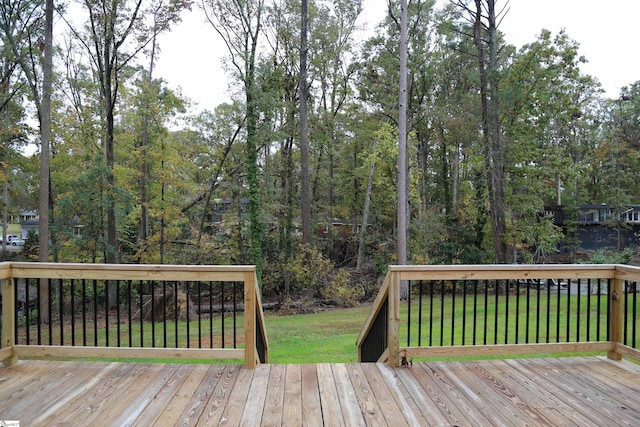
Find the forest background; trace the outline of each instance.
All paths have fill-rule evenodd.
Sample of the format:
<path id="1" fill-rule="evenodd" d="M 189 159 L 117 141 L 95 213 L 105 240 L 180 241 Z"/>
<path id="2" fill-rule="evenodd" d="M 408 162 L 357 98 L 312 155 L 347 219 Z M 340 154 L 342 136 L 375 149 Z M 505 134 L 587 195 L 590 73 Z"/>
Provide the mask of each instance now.
<path id="1" fill-rule="evenodd" d="M 57 262 L 90 262 L 257 265 L 265 297 L 285 301 L 318 298 L 348 306 L 371 297 L 386 266 L 397 262 L 400 5 L 391 4 L 383 21 L 366 40 L 356 40 L 361 1 L 211 0 L 193 4 L 190 0 L 89 0 L 55 5 L 56 36 L 53 46 L 50 144 L 41 145 L 46 63 L 45 2 L 38 0 L 0 1 L 0 113 L 1 167 L 6 215 L 38 207 L 43 175 L 48 176 L 48 259 Z M 408 6 L 407 119 L 407 254 L 411 264 L 545 262 L 552 260 L 562 240 L 572 262 L 580 259 L 573 221 L 562 231 L 544 211 L 547 206 L 562 206 L 570 219 L 581 204 L 607 204 L 614 210 L 614 227 L 630 204 L 637 204 L 636 178 L 640 169 L 640 81 L 630 82 L 614 98 L 606 97 L 597 79 L 582 72 L 579 44 L 564 32 L 541 31 L 536 39 L 516 50 L 499 32 L 505 4 L 489 0 L 439 2 L 414 0 Z M 229 101 L 194 114 L 187 100 L 156 75 L 160 36 L 174 28 L 186 8 L 205 17 L 228 51 L 226 69 L 231 87 Z M 38 259 L 38 238 L 32 235 L 18 259 Z M 44 151 L 51 173 L 40 173 Z M 25 146 L 41 146 L 34 155 L 25 155 Z"/>

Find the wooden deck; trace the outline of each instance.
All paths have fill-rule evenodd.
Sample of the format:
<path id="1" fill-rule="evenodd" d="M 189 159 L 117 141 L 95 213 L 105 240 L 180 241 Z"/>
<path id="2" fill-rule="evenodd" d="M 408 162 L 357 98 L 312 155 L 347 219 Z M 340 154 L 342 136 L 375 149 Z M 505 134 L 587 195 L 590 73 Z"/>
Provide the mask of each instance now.
<path id="1" fill-rule="evenodd" d="M 513 425 L 551 426 L 568 425 L 589 426 L 640 425 L 640 367 L 627 361 L 617 362 L 598 357 L 461 362 L 414 363 L 412 367 L 392 369 L 381 364 L 260 365 L 256 370 L 247 370 L 238 365 L 166 364 L 40 361 L 20 361 L 17 365 L 0 369 L 0 420 L 19 420 L 23 426 L 42 425 L 107 426 L 239 425 L 256 426 L 401 426 L 446 425 L 450 426 Z"/>

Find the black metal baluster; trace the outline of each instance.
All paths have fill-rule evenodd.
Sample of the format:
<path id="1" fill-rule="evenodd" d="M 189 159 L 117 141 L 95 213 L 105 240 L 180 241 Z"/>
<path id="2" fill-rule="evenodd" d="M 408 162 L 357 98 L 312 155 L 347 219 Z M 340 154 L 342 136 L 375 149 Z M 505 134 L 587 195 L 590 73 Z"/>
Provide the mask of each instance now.
<path id="1" fill-rule="evenodd" d="M 590 341 L 591 339 L 590 327 L 591 325 L 591 279 L 587 279 L 587 305 L 586 314 L 587 312 L 586 321 L 586 341 Z"/>
<path id="2" fill-rule="evenodd" d="M 83 346 L 87 346 L 87 320 L 86 315 L 87 311 L 86 306 L 87 301 L 86 288 L 86 279 L 82 279 L 81 283 L 82 289 L 81 294 L 82 292 L 82 325 L 83 335 L 82 339 L 83 343 Z"/>
<path id="3" fill-rule="evenodd" d="M 429 284 L 430 294 L 429 316 L 429 346 L 431 347 L 433 344 L 433 312 L 434 290 L 434 284 L 431 280 Z"/>
<path id="4" fill-rule="evenodd" d="M 150 317 L 151 325 L 151 336 L 152 342 L 151 347 L 154 348 L 156 347 L 156 322 L 155 315 L 156 311 L 155 302 L 155 281 L 151 281 L 149 285 L 150 286 L 151 300 L 151 313 Z M 176 292 L 175 298 L 177 303 L 178 296 Z M 176 317 L 177 315 L 177 309 L 176 311 Z"/>
<path id="5" fill-rule="evenodd" d="M 547 286 L 547 294 L 546 327 L 546 343 L 550 343 L 551 342 L 550 337 L 550 333 L 551 327 L 550 323 L 551 315 L 550 316 L 551 310 L 551 287 L 553 283 L 553 279 L 548 279 Z M 559 287 L 559 282 L 558 285 Z"/>
<path id="6" fill-rule="evenodd" d="M 28 314 L 29 309 L 30 281 L 29 279 L 25 279 L 25 286 L 26 304 L 23 315 L 25 318 L 25 332 L 26 344 L 29 345 L 31 344 L 30 331 L 30 320 Z M 15 320 L 14 325 L 16 325 L 15 330 L 15 336 L 16 334 L 15 342 L 19 344 L 17 337 L 18 337 L 19 322 L 18 321 L 18 306 L 19 302 L 17 297 L 18 293 L 18 288 L 19 286 L 16 280 L 16 284 L 14 292 L 15 297 L 14 300 L 14 314 Z"/>
<path id="7" fill-rule="evenodd" d="M 610 328 L 611 324 L 611 318 L 612 314 L 611 311 L 611 307 L 609 303 L 612 299 L 612 284 L 610 279 L 608 279 L 607 290 L 607 306 L 606 337 L 606 341 L 610 341 L 611 339 L 611 332 Z"/>
<path id="8" fill-rule="evenodd" d="M 221 330 L 222 348 L 225 348 L 226 343 L 225 342 L 225 304 L 224 306 L 225 298 L 225 282 L 221 282 Z"/>
<path id="9" fill-rule="evenodd" d="M 168 337 L 167 326 L 167 300 L 168 302 L 167 294 L 167 290 L 166 281 L 162 281 L 162 289 L 164 302 L 163 305 L 163 315 L 162 313 L 163 319 L 163 347 L 167 349 L 167 341 Z M 177 298 L 177 294 L 175 297 Z"/>
<path id="10" fill-rule="evenodd" d="M 179 346 L 179 332 L 178 309 L 179 309 L 178 302 L 178 294 L 179 286 L 177 280 L 174 284 L 175 293 L 174 304 L 175 305 L 174 310 L 174 321 L 175 343 L 175 347 L 178 348 Z"/>
<path id="11" fill-rule="evenodd" d="M 477 287 L 478 281 L 474 279 L 473 284 L 473 330 L 472 345 L 476 345 L 477 335 Z"/>
<path id="12" fill-rule="evenodd" d="M 487 346 L 488 340 L 487 338 L 488 334 L 488 316 L 489 318 L 488 311 L 488 301 L 489 297 L 488 290 L 489 285 L 488 280 L 485 280 L 484 283 L 484 331 L 483 344 Z"/>
<path id="13" fill-rule="evenodd" d="M 93 290 L 93 324 L 94 332 L 93 330 L 94 340 L 94 346 L 98 346 L 98 317 L 97 294 L 97 283 L 95 279 L 92 280 Z"/>
<path id="14" fill-rule="evenodd" d="M 187 337 L 186 342 L 186 347 L 190 349 L 190 312 L 189 308 L 190 304 L 189 305 L 190 299 L 190 283 L 185 283 L 186 303 L 186 333 Z"/>
<path id="15" fill-rule="evenodd" d="M 601 285 L 601 279 L 597 279 L 597 313 L 596 324 L 597 322 L 596 329 L 597 338 L 596 342 L 601 340 L 601 290 L 602 292 Z"/>
<path id="16" fill-rule="evenodd" d="M 557 300 L 556 321 L 556 342 L 560 342 L 560 327 L 561 327 L 560 323 L 561 315 L 560 317 L 561 295 L 561 287 L 560 280 L 558 280 Z"/>
<path id="17" fill-rule="evenodd" d="M 143 299 L 144 291 L 144 284 L 141 279 L 139 282 L 139 311 L 140 333 L 140 347 L 144 347 L 144 316 L 143 312 L 144 306 L 144 297 Z"/>
<path id="18" fill-rule="evenodd" d="M 37 303 L 37 344 L 40 345 L 42 344 L 42 319 L 41 306 L 42 308 L 41 301 L 41 288 L 40 279 L 36 279 L 37 299 L 36 297 Z"/>
<path id="19" fill-rule="evenodd" d="M 198 321 L 198 348 L 202 348 L 202 323 L 201 310 L 202 312 L 201 305 L 201 283 L 199 280 L 197 283 L 197 298 L 198 304 L 197 302 L 198 311 L 197 309 Z"/>
<path id="20" fill-rule="evenodd" d="M 422 321 L 423 321 L 422 317 L 423 313 L 422 314 L 423 308 L 423 287 L 424 283 L 421 279 L 419 282 L 419 303 L 418 326 L 418 345 L 420 348 L 422 341 Z"/>
<path id="21" fill-rule="evenodd" d="M 581 309 L 580 311 L 581 303 L 581 289 L 582 283 L 581 279 L 578 279 L 577 284 L 577 291 L 576 314 L 576 342 L 580 342 L 580 325 Z M 570 313 L 568 316 L 568 321 L 570 321 Z"/>
<path id="22" fill-rule="evenodd" d="M 629 290 L 629 282 L 624 280 L 623 287 L 623 298 L 624 296 L 623 305 L 623 344 L 627 346 L 628 338 L 628 329 L 629 307 L 629 303 L 628 305 L 629 300 L 628 296 Z"/>
<path id="23" fill-rule="evenodd" d="M 509 320 L 509 307 L 510 293 L 509 280 L 504 280 L 505 292 L 505 337 L 504 344 L 508 344 L 508 340 Z"/>
<path id="24" fill-rule="evenodd" d="M 444 317 L 445 295 L 445 281 L 443 280 L 441 281 L 440 310 L 440 346 L 444 345 L 443 337 L 445 324 L 444 321 Z"/>
<path id="25" fill-rule="evenodd" d="M 115 282 L 116 288 L 116 321 L 117 343 L 117 347 L 121 347 L 121 333 L 120 310 L 120 280 L 116 280 Z"/>
<path id="26" fill-rule="evenodd" d="M 571 291 L 572 279 L 568 279 L 567 292 L 567 308 L 566 325 L 566 341 L 564 342 L 570 342 L 570 326 L 571 310 L 570 312 L 571 306 Z"/>
<path id="27" fill-rule="evenodd" d="M 540 321 L 541 299 L 541 290 L 542 280 L 544 279 L 538 279 L 537 282 L 536 305 L 537 303 L 536 318 L 536 337 L 535 342 L 539 344 L 540 332 Z"/>
<path id="28" fill-rule="evenodd" d="M 110 307 L 109 294 L 109 287 L 113 284 L 109 281 L 105 281 L 105 311 L 105 346 L 109 348 L 109 311 Z"/>
<path id="29" fill-rule="evenodd" d="M 49 345 L 53 345 L 53 327 L 52 304 L 53 306 L 51 287 L 51 280 L 47 278 L 48 298 L 48 314 L 49 324 L 48 322 L 49 337 L 48 339 Z"/>
<path id="30" fill-rule="evenodd" d="M 233 282 L 233 286 L 232 284 L 233 290 L 233 345 L 234 349 L 237 348 L 237 312 L 238 314 L 237 305 L 237 282 Z M 249 343 L 245 343 L 245 345 L 249 345 Z"/>
<path id="31" fill-rule="evenodd" d="M 132 296 L 132 280 L 128 280 L 127 293 L 128 318 L 128 335 L 129 347 L 133 346 L 132 328 L 133 324 L 132 319 L 132 303 L 133 305 Z"/>
<path id="32" fill-rule="evenodd" d="M 495 302 L 494 325 L 494 344 L 498 344 L 498 328 L 499 306 L 499 281 L 495 279 L 494 284 Z"/>
<path id="33" fill-rule="evenodd" d="M 519 280 L 515 279 L 516 293 L 516 301 L 515 324 L 515 344 L 519 344 L 518 340 L 520 329 L 520 284 Z"/>
<path id="34" fill-rule="evenodd" d="M 71 316 L 71 345 L 74 346 L 76 345 L 75 338 L 75 315 L 76 311 L 75 306 L 75 285 L 76 279 L 71 279 L 70 288 L 70 294 Z"/>
<path id="35" fill-rule="evenodd" d="M 451 344 L 449 345 L 454 346 L 455 330 L 455 322 L 456 314 L 455 316 L 456 310 L 456 288 L 457 282 L 455 281 L 451 281 L 452 295 L 452 302 L 451 329 Z M 444 320 L 443 318 L 443 322 L 444 324 Z"/>
<path id="36" fill-rule="evenodd" d="M 525 290 L 526 294 L 526 301 L 525 305 L 526 309 L 525 314 L 525 326 L 526 330 L 525 337 L 525 343 L 529 345 L 530 339 L 530 321 L 531 301 L 530 297 L 531 291 L 531 282 L 527 281 Z"/>
<path id="37" fill-rule="evenodd" d="M 210 348 L 214 348 L 213 326 L 213 319 L 214 321 L 213 314 L 213 283 L 211 280 L 209 283 L 209 332 L 210 344 Z"/>
<path id="38" fill-rule="evenodd" d="M 60 339 L 60 346 L 64 346 L 64 311 L 63 313 L 64 299 L 63 288 L 62 284 L 63 280 L 61 279 L 56 279 L 58 291 L 57 306 L 59 319 Z"/>
<path id="39" fill-rule="evenodd" d="M 407 301 L 408 306 L 407 307 L 407 347 L 411 346 L 410 342 L 411 336 L 411 281 L 407 281 L 408 290 Z"/>
<path id="40" fill-rule="evenodd" d="M 631 347 L 636 349 L 636 336 L 638 319 L 637 304 L 638 283 L 633 281 L 633 306 L 632 313 L 633 311 L 632 318 L 632 340 Z"/>
<path id="41" fill-rule="evenodd" d="M 465 279 L 462 284 L 463 286 L 463 297 L 462 320 L 462 330 L 461 345 L 466 345 L 466 323 L 467 301 L 467 282 Z"/>

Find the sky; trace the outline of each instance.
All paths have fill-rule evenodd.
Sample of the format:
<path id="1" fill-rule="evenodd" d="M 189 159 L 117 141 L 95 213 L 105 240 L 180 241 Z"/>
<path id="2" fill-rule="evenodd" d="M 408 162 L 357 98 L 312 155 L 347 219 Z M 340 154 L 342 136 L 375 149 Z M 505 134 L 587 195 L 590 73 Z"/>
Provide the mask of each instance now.
<path id="1" fill-rule="evenodd" d="M 582 71 L 597 78 L 603 86 L 606 97 L 617 98 L 620 94 L 620 89 L 640 79 L 640 57 L 636 43 L 639 39 L 635 21 L 640 17 L 640 0 L 510 0 L 507 5 L 508 10 L 498 27 L 505 35 L 507 42 L 518 47 L 534 41 L 543 28 L 550 30 L 554 35 L 564 28 L 570 38 L 580 43 L 580 54 L 586 57 L 588 63 L 581 66 Z M 196 103 L 195 110 L 211 109 L 228 100 L 228 80 L 222 67 L 222 61 L 227 52 L 218 35 L 206 20 L 203 12 L 195 6 L 193 11 L 185 13 L 181 24 L 160 38 L 161 55 L 156 70 L 156 76 L 163 77 L 171 88 L 180 89 L 182 94 Z M 371 30 L 386 14 L 386 0 L 363 0 L 364 9 L 360 22 Z M 506 2 L 498 0 L 498 10 L 502 9 Z"/>

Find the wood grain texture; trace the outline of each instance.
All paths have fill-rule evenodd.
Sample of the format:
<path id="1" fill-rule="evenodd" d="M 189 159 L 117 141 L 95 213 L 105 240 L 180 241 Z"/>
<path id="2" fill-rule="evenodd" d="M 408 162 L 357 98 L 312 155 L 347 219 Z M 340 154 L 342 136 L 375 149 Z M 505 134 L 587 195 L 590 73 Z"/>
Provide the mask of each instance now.
<path id="1" fill-rule="evenodd" d="M 165 426 L 236 425 L 259 426 L 409 426 L 446 425 L 450 426 L 511 425 L 551 426 L 564 425 L 597 426 L 640 426 L 640 367 L 627 361 L 612 361 L 602 357 L 559 358 L 415 363 L 409 368 L 393 368 L 380 364 L 260 365 L 250 371 L 237 364 L 176 364 L 28 361 L 0 369 L 0 419 L 14 419 L 31 426 L 68 425 L 81 426 Z"/>

